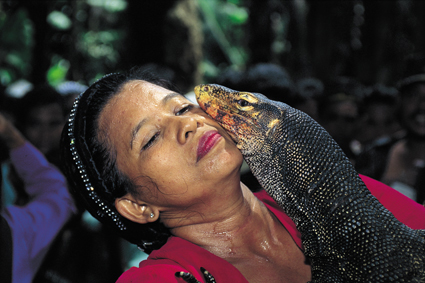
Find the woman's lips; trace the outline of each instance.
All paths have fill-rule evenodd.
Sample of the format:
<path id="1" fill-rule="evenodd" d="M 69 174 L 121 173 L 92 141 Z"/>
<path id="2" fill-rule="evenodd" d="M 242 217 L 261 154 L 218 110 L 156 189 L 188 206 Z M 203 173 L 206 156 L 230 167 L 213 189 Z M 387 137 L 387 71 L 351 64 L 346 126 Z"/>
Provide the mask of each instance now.
<path id="1" fill-rule="evenodd" d="M 200 139 L 198 144 L 197 151 L 197 161 L 198 161 L 206 155 L 215 145 L 222 137 L 217 131 L 212 130 L 204 133 Z"/>

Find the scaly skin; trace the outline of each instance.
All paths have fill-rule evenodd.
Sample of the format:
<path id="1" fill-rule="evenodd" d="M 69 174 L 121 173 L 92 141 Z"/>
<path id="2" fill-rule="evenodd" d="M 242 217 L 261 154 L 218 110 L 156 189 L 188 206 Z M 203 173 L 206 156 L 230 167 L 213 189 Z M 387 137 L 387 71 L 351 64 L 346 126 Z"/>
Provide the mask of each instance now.
<path id="1" fill-rule="evenodd" d="M 306 114 L 283 103 L 267 99 L 264 95 L 256 93 L 240 92 L 217 85 L 200 85 L 195 88 L 196 98 L 201 108 L 227 130 L 237 144 L 251 170 L 261 185 L 284 210 L 295 223 L 302 236 L 305 256 L 310 259 L 312 270 L 312 282 L 425 282 L 425 230 L 413 230 L 401 223 L 371 195 L 350 162 L 336 143 L 323 128 Z"/>

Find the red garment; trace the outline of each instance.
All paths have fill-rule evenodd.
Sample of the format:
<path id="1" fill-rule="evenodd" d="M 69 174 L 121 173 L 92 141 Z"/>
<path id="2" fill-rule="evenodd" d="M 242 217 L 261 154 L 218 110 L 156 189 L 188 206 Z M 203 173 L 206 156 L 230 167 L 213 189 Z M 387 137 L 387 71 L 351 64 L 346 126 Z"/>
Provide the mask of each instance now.
<path id="1" fill-rule="evenodd" d="M 235 283 L 244 282 L 248 282 L 240 272 L 232 265 L 225 260 L 216 256 L 204 249 L 183 239 L 176 237 L 171 237 L 165 245 L 160 249 L 152 252 L 147 260 L 142 261 L 138 267 L 133 267 L 128 270 L 118 279 L 117 283 L 132 282 L 186 282 L 181 279 L 175 277 L 175 273 L 180 271 L 189 272 L 195 276 L 199 282 L 204 282 L 204 278 L 200 271 L 200 267 L 203 267 L 211 273 L 215 278 L 217 282 L 230 282 Z M 415 202 L 389 187 L 377 181 L 365 176 L 360 176 L 371 192 L 385 207 L 393 213 L 396 218 L 408 226 L 414 229 L 425 229 L 425 207 Z M 255 194 L 268 208 L 275 215 L 288 231 L 298 246 L 302 249 L 301 240 L 301 234 L 298 232 L 294 223 L 283 211 L 278 205 L 264 190 Z"/>

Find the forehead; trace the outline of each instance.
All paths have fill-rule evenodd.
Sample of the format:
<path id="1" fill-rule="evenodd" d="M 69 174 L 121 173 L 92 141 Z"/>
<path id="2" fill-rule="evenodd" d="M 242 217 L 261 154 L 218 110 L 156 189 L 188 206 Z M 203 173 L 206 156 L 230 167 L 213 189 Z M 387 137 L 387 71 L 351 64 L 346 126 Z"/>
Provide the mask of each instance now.
<path id="1" fill-rule="evenodd" d="M 184 99 L 184 95 L 178 95 L 167 89 L 157 85 L 141 80 L 134 80 L 125 83 L 117 95 L 110 99 L 101 112 L 99 116 L 98 124 L 99 132 L 105 134 L 109 135 L 113 132 L 119 132 L 127 130 L 139 121 L 148 115 L 154 115 L 163 109 L 164 101 L 169 97 L 180 96 Z"/>
<path id="2" fill-rule="evenodd" d="M 142 97 L 151 96 L 162 93 L 169 92 L 169 90 L 155 84 L 146 81 L 140 80 L 131 80 L 133 81 L 126 82 L 123 86 L 118 94 L 115 98 L 119 98 L 124 96 L 128 98 L 132 96 Z"/>
<path id="3" fill-rule="evenodd" d="M 129 99 L 138 100 L 143 100 L 145 104 L 153 103 L 156 104 L 160 101 L 167 102 L 172 98 L 175 97 L 186 99 L 188 99 L 183 95 L 175 92 L 171 90 L 156 84 L 141 80 L 133 80 L 125 83 L 116 97 L 116 101 L 121 97 L 126 97 L 125 100 Z"/>
<path id="4" fill-rule="evenodd" d="M 140 80 L 133 80 L 125 83 L 117 94 L 109 100 L 109 101 L 101 112 L 99 118 L 99 126 L 102 128 L 110 124 L 114 124 L 114 121 L 125 118 L 129 116 L 133 116 L 136 112 L 140 113 L 146 108 L 152 106 L 156 107 L 163 96 L 170 92 L 169 90 L 148 82 Z"/>
<path id="5" fill-rule="evenodd" d="M 116 108 L 122 107 L 125 112 L 128 112 L 136 108 L 143 109 L 143 108 L 153 104 L 155 107 L 162 100 L 165 95 L 171 92 L 171 91 L 155 84 L 146 81 L 140 80 L 131 80 L 133 81 L 126 82 L 120 89 L 118 93 L 109 100 L 102 111 L 100 116 L 109 111 L 115 112 L 114 115 L 118 115 L 117 114 Z"/>

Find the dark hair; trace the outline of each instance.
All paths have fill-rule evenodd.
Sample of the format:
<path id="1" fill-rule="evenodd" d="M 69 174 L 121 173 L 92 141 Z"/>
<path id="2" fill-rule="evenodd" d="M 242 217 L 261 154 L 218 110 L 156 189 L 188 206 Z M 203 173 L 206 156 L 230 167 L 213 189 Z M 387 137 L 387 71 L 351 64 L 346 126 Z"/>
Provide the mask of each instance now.
<path id="1" fill-rule="evenodd" d="M 137 245 L 147 253 L 160 248 L 167 240 L 170 235 L 169 229 L 158 221 L 152 223 L 140 224 L 131 221 L 119 215 L 114 205 L 115 199 L 137 191 L 134 183 L 124 174 L 117 169 L 115 151 L 107 142 L 98 140 L 99 129 L 98 124 L 99 115 L 111 98 L 118 94 L 127 82 L 135 80 L 142 80 L 176 91 L 174 87 L 167 81 L 139 68 L 133 68 L 126 72 L 107 75 L 93 84 L 76 99 L 67 124 L 62 132 L 61 147 L 64 171 L 76 194 L 80 196 L 84 203 L 86 208 L 96 219 L 116 231 L 123 238 Z"/>

